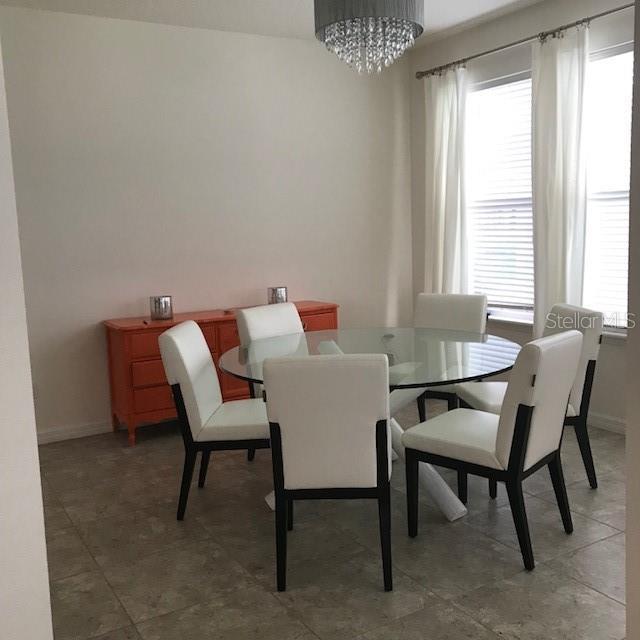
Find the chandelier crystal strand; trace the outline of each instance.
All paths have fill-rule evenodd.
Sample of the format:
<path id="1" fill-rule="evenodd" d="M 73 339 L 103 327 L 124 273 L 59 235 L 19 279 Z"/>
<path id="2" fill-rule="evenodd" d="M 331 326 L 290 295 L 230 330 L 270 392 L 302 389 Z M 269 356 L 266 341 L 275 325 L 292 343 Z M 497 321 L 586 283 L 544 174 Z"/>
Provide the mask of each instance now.
<path id="1" fill-rule="evenodd" d="M 405 53 L 415 42 L 415 24 L 408 19 L 384 18 L 354 18 L 332 24 L 326 28 L 325 39 L 326 48 L 360 73 L 380 72 L 383 68 L 389 66 Z"/>

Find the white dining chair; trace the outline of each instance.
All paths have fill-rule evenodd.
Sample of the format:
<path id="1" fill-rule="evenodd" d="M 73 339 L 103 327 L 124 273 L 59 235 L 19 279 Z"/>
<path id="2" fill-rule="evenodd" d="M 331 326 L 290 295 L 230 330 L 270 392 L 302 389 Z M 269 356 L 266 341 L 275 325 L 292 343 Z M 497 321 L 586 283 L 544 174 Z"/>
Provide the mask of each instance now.
<path id="1" fill-rule="evenodd" d="M 262 399 L 249 399 L 223 402 L 218 377 L 209 348 L 199 326 L 193 320 L 174 326 L 159 336 L 160 350 L 166 376 L 172 390 L 185 450 L 185 458 L 177 514 L 177 520 L 183 520 L 197 454 L 202 453 L 198 487 L 204 487 L 211 452 L 218 450 L 252 450 L 269 447 L 269 429 L 265 405 Z"/>
<path id="2" fill-rule="evenodd" d="M 249 348 L 251 342 L 295 334 L 302 334 L 304 330 L 297 308 L 294 303 L 279 303 L 235 310 L 236 320 L 241 347 Z M 249 383 L 250 397 L 256 398 L 261 396 L 262 390 L 260 385 Z M 255 450 L 248 450 L 248 460 L 252 461 L 255 456 Z"/>
<path id="3" fill-rule="evenodd" d="M 567 405 L 580 360 L 582 335 L 579 331 L 570 331 L 535 340 L 525 345 L 518 356 L 510 377 L 500 414 L 461 408 L 446 413 L 408 429 L 402 438 L 405 449 L 408 521 L 409 536 L 416 537 L 418 528 L 418 466 L 420 461 L 457 470 L 459 497 L 465 503 L 467 490 L 467 473 L 505 483 L 525 568 L 531 571 L 535 565 L 522 488 L 523 480 L 544 466 L 548 466 L 565 531 L 570 534 L 573 528 L 561 463 L 560 450 Z"/>
<path id="4" fill-rule="evenodd" d="M 280 303 L 236 310 L 236 319 L 241 346 L 248 346 L 251 341 L 304 332 L 303 325 L 296 307 L 293 303 Z"/>
<path id="5" fill-rule="evenodd" d="M 579 330 L 583 335 L 583 340 L 579 366 L 572 386 L 565 424 L 574 427 L 581 454 L 590 485 L 594 490 L 598 485 L 588 431 L 587 422 L 590 400 L 596 364 L 603 332 L 603 313 L 589 309 L 565 304 L 556 304 L 548 315 L 544 335 L 546 336 L 573 329 Z M 494 413 L 500 413 L 507 386 L 506 382 L 489 382 L 463 383 L 456 386 L 456 393 L 465 406 Z M 496 486 L 490 483 L 490 496 L 496 498 Z"/>
<path id="6" fill-rule="evenodd" d="M 420 293 L 416 299 L 414 309 L 414 328 L 457 331 L 472 333 L 484 334 L 486 330 L 487 304 L 486 296 L 482 295 L 450 294 L 438 294 Z M 426 420 L 426 402 L 428 398 L 446 400 L 449 411 L 457 407 L 457 398 L 454 385 L 443 385 L 436 388 L 425 389 L 399 389 L 392 391 L 390 401 L 392 415 L 411 402 L 417 401 L 419 417 L 421 422 Z"/>
<path id="7" fill-rule="evenodd" d="M 383 354 L 361 355 L 320 355 L 312 357 L 271 359 L 264 362 L 264 379 L 270 427 L 276 512 L 277 590 L 286 590 L 287 530 L 293 529 L 293 501 L 298 500 L 369 498 L 378 500 L 384 583 L 386 592 L 392 589 L 390 514 L 391 440 L 389 426 L 388 359 Z"/>

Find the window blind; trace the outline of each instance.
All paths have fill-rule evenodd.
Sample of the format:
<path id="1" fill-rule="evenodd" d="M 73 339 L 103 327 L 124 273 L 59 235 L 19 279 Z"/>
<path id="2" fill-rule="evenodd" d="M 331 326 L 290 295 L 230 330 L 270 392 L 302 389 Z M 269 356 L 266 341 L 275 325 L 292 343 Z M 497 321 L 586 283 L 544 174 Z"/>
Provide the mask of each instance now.
<path id="1" fill-rule="evenodd" d="M 532 308 L 534 300 L 534 281 L 531 158 L 531 80 L 527 79 L 473 91 L 469 96 L 467 114 L 467 147 L 469 242 L 470 287 L 473 292 L 487 295 L 489 306 L 509 308 Z"/>
<path id="2" fill-rule="evenodd" d="M 485 345 L 481 345 L 474 343 L 470 343 L 465 347 L 468 347 L 467 362 L 470 369 L 480 372 L 486 371 L 490 368 L 497 370 L 507 367 L 507 363 L 515 361 L 521 347 L 514 343 L 504 343 L 500 339 L 490 335 Z M 490 344 L 490 348 L 486 347 Z"/>
<path id="3" fill-rule="evenodd" d="M 628 283 L 629 191 L 611 191 L 591 194 L 588 201 L 587 247 L 585 265 L 585 276 L 583 300 L 586 306 L 602 311 L 605 315 L 605 322 L 608 326 L 619 327 L 626 327 Z"/>
<path id="4" fill-rule="evenodd" d="M 586 95 L 585 134 L 587 147 L 588 195 L 583 305 L 602 311 L 607 325 L 621 328 L 627 326 L 628 257 L 630 158 L 630 145 L 632 110 L 633 52 L 597 58 L 589 64 Z"/>

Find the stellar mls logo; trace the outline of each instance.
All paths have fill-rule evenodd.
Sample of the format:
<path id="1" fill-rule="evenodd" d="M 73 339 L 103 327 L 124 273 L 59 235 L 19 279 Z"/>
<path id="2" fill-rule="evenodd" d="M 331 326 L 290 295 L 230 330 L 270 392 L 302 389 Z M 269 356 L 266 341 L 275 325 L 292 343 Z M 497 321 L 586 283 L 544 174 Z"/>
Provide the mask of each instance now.
<path id="1" fill-rule="evenodd" d="M 578 313 L 566 315 L 561 315 L 551 312 L 547 314 L 545 325 L 547 329 L 556 330 L 578 330 L 582 331 L 590 329 L 597 328 L 598 323 L 595 317 Z M 604 313 L 604 326 L 626 329 L 633 329 L 636 325 L 636 314 L 632 313 L 621 314 L 617 311 L 612 313 Z"/>

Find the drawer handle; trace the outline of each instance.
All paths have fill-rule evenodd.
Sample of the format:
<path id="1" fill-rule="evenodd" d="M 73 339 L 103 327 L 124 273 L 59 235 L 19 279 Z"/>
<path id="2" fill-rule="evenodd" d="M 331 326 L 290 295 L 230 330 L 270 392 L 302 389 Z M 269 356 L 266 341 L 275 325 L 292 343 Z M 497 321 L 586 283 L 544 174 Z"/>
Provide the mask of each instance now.
<path id="1" fill-rule="evenodd" d="M 301 326 L 303 326 L 303 330 L 306 331 L 307 329 L 307 324 L 306 322 Z"/>

